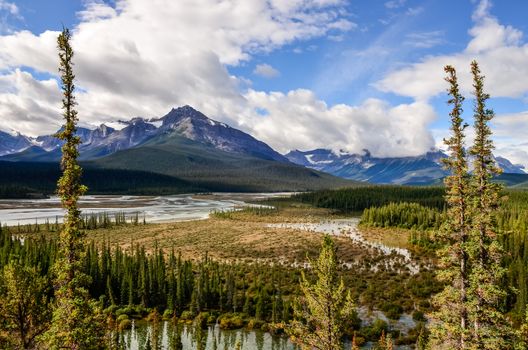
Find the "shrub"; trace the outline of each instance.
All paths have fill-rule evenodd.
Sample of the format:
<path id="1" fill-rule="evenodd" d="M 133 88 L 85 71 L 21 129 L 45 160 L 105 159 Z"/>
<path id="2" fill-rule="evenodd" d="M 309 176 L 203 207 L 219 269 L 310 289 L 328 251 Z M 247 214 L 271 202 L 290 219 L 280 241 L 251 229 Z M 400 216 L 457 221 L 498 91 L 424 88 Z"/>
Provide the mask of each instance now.
<path id="1" fill-rule="evenodd" d="M 183 311 L 180 317 L 181 320 L 193 320 L 193 315 L 191 311 L 187 310 L 185 311 Z"/>
<path id="2" fill-rule="evenodd" d="M 423 312 L 419 310 L 415 310 L 412 315 L 413 320 L 417 321 L 418 322 L 425 322 L 426 320 L 425 316 Z"/>
<path id="3" fill-rule="evenodd" d="M 120 324 L 123 320 L 129 320 L 129 316 L 126 314 L 121 314 L 117 317 L 116 322 Z"/>
<path id="4" fill-rule="evenodd" d="M 121 331 L 126 329 L 130 329 L 132 325 L 132 322 L 127 318 L 128 319 L 124 319 L 120 322 L 119 323 L 119 330 Z"/>
<path id="5" fill-rule="evenodd" d="M 225 314 L 219 317 L 219 324 L 220 328 L 225 330 L 232 329 L 239 329 L 243 327 L 244 323 L 242 318 L 240 314 L 235 314 L 229 313 L 231 314 Z"/>

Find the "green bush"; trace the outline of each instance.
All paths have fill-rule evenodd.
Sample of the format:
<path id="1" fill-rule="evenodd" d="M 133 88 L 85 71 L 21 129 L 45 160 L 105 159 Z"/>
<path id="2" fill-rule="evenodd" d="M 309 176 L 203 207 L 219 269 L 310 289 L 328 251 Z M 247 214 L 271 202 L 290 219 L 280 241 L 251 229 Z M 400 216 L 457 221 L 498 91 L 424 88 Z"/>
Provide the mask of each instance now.
<path id="1" fill-rule="evenodd" d="M 165 320 L 167 320 L 171 319 L 174 315 L 174 311 L 170 309 L 166 309 L 163 314 L 162 318 Z"/>
<path id="2" fill-rule="evenodd" d="M 124 319 L 120 322 L 119 323 L 119 330 L 121 330 L 121 331 L 126 329 L 130 329 L 132 325 L 132 322 L 127 318 L 128 319 Z"/>
<path id="3" fill-rule="evenodd" d="M 243 319 L 240 314 L 236 314 L 230 313 L 229 314 L 225 314 L 220 316 L 219 320 L 219 324 L 220 328 L 225 330 L 234 329 L 239 329 L 243 327 L 244 323 Z"/>
<path id="4" fill-rule="evenodd" d="M 402 314 L 403 310 L 402 306 L 397 304 L 391 303 L 385 303 L 382 308 L 382 310 L 389 319 L 398 320 Z"/>
<path id="5" fill-rule="evenodd" d="M 363 337 L 369 340 L 377 341 L 380 337 L 382 333 L 382 332 L 387 333 L 388 331 L 388 324 L 384 321 L 380 319 L 377 319 L 370 325 L 362 328 L 360 332 Z"/>
<path id="6" fill-rule="evenodd" d="M 193 315 L 191 311 L 187 310 L 185 311 L 183 311 L 180 317 L 181 320 L 193 320 Z"/>
<path id="7" fill-rule="evenodd" d="M 247 328 L 247 329 L 251 330 L 256 329 L 260 329 L 264 324 L 264 322 L 260 320 L 252 318 L 253 319 L 250 319 L 246 326 Z"/>
<path id="8" fill-rule="evenodd" d="M 205 312 L 201 312 L 195 317 L 194 322 L 194 324 L 199 327 L 203 329 L 206 329 L 207 327 L 207 322 L 209 317 L 209 313 Z"/>
<path id="9" fill-rule="evenodd" d="M 415 310 L 412 315 L 413 320 L 417 321 L 418 322 L 425 322 L 426 320 L 425 316 L 423 312 L 419 310 Z"/>
<path id="10" fill-rule="evenodd" d="M 121 321 L 125 320 L 129 320 L 129 316 L 126 314 L 121 314 L 117 317 L 116 321 L 117 323 L 121 323 Z"/>

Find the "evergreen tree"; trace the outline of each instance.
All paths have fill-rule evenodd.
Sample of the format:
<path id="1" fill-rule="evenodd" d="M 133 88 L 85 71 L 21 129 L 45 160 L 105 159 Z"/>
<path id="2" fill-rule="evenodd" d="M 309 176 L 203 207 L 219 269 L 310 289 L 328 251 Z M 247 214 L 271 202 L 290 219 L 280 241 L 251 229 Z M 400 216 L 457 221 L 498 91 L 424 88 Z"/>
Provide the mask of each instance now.
<path id="1" fill-rule="evenodd" d="M 386 335 L 384 331 L 382 331 L 382 333 L 378 342 L 376 349 L 379 350 L 392 350 L 394 349 L 394 345 L 392 339 L 392 337 L 390 333 Z"/>
<path id="2" fill-rule="evenodd" d="M 83 349 L 89 349 L 100 348 L 104 334 L 102 330 L 100 316 L 93 301 L 90 299 L 87 288 L 90 283 L 89 277 L 83 273 L 84 234 L 80 229 L 82 219 L 77 204 L 78 199 L 88 190 L 80 182 L 82 170 L 77 161 L 80 139 L 76 134 L 77 112 L 75 108 L 76 103 L 74 93 L 73 50 L 70 44 L 71 32 L 65 28 L 58 38 L 58 45 L 60 64 L 59 71 L 61 75 L 63 96 L 62 105 L 65 123 L 57 137 L 65 142 L 62 148 L 61 168 L 63 173 L 58 182 L 58 192 L 63 208 L 67 211 L 60 235 L 60 255 L 54 266 L 54 271 L 56 275 L 55 308 L 53 312 L 52 326 L 49 332 L 50 348 Z"/>
<path id="3" fill-rule="evenodd" d="M 516 343 L 514 349 L 517 350 L 528 350 L 528 309 L 527 309 L 524 321 L 523 323 L 516 332 Z"/>
<path id="4" fill-rule="evenodd" d="M 296 318 L 286 330 L 293 341 L 306 349 L 335 350 L 344 348 L 341 339 L 343 332 L 343 327 L 352 317 L 355 311 L 350 292 L 346 292 L 343 280 L 338 278 L 336 248 L 330 236 L 326 235 L 323 240 L 319 260 L 310 262 L 317 279 L 316 283 L 312 285 L 303 272 L 300 287 L 303 295 L 294 311 Z"/>
<path id="5" fill-rule="evenodd" d="M 352 339 L 351 346 L 351 350 L 360 350 L 359 345 L 358 347 L 356 336 L 356 332 L 354 332 Z"/>
<path id="6" fill-rule="evenodd" d="M 473 334 L 471 348 L 478 349 L 503 349 L 507 348 L 509 332 L 506 319 L 500 309 L 501 302 L 507 294 L 501 289 L 500 283 L 505 273 L 505 269 L 501 265 L 503 250 L 497 236 L 495 215 L 499 206 L 499 194 L 502 186 L 491 182 L 492 177 L 500 173 L 501 169 L 496 166 L 492 153 L 494 148 L 493 142 L 490 137 L 492 133 L 488 124 L 492 119 L 494 115 L 493 111 L 486 108 L 486 102 L 490 96 L 485 93 L 483 84 L 484 80 L 477 62 L 473 61 L 471 65 L 475 98 L 474 118 L 475 140 L 469 152 L 474 159 L 473 164 L 473 174 L 471 178 L 472 220 L 472 229 L 468 250 L 473 263 L 470 275 L 470 319 L 473 325 Z"/>
<path id="7" fill-rule="evenodd" d="M 468 349 L 469 343 L 467 296 L 469 285 L 469 258 L 467 249 L 470 227 L 468 169 L 464 144 L 464 130 L 467 126 L 462 119 L 462 104 L 465 98 L 460 94 L 456 71 L 452 66 L 446 66 L 444 69 L 447 74 L 446 80 L 449 84 L 448 93 L 450 97 L 448 103 L 454 107 L 450 113 L 452 136 L 444 141 L 450 152 L 449 158 L 445 160 L 446 167 L 452 174 L 445 179 L 446 193 L 446 201 L 448 206 L 447 219 L 439 234 L 443 247 L 439 252 L 440 260 L 439 279 L 447 283 L 445 289 L 435 297 L 434 301 L 439 309 L 435 314 L 436 321 L 433 325 L 431 332 L 431 347 L 435 349 Z"/>
<path id="8" fill-rule="evenodd" d="M 12 261 L 9 265 L 5 266 L 0 276 L 0 314 L 4 320 L 0 322 L 0 339 L 4 332 L 8 335 L 9 341 L 18 349 L 32 349 L 36 348 L 39 337 L 48 329 L 51 314 L 49 310 L 49 303 L 46 295 L 47 283 L 46 278 L 39 275 L 35 268 L 22 265 Z"/>

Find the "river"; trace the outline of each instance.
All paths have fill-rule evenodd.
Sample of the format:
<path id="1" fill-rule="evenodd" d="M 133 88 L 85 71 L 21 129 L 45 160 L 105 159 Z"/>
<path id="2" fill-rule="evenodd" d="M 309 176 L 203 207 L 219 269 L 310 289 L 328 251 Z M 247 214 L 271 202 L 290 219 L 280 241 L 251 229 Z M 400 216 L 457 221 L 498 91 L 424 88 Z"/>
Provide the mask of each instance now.
<path id="1" fill-rule="evenodd" d="M 247 201 L 287 195 L 287 193 L 261 193 L 255 194 L 215 193 L 208 195 L 197 195 L 189 194 L 166 196 L 128 196 L 102 195 L 82 196 L 79 202 L 83 214 L 88 214 L 96 212 L 107 212 L 111 214 L 115 212 L 123 212 L 130 215 L 138 212 L 142 220 L 144 216 L 147 222 L 152 223 L 206 219 L 212 211 L 231 210 L 240 206 L 247 205 Z M 65 212 L 60 206 L 60 199 L 56 196 L 44 199 L 0 200 L 0 223 L 8 225 L 43 223 L 47 220 L 54 223 L 57 219 L 60 223 Z"/>
<path id="2" fill-rule="evenodd" d="M 279 336 L 273 336 L 269 333 L 260 331 L 234 330 L 222 330 L 217 326 L 211 326 L 207 329 L 203 329 L 189 325 L 179 325 L 175 326 L 170 322 L 164 322 L 159 324 L 157 333 L 155 327 L 145 322 L 138 322 L 129 330 L 124 331 L 121 340 L 125 348 L 131 350 L 141 350 L 149 348 L 147 343 L 150 343 L 152 349 L 178 349 L 174 346 L 176 342 L 181 342 L 183 350 L 212 350 L 235 349 L 238 342 L 243 350 L 292 350 L 297 348 L 286 338 Z M 181 339 L 176 338 L 177 331 L 180 335 Z"/>

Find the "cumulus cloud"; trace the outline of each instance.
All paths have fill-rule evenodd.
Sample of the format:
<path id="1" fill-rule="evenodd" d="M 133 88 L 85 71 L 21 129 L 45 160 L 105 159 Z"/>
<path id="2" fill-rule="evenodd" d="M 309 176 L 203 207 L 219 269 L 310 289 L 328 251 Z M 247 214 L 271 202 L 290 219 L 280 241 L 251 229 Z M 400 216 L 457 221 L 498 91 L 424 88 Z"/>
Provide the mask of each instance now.
<path id="1" fill-rule="evenodd" d="M 461 88 L 464 94 L 469 96 L 473 89 L 469 65 L 473 59 L 477 59 L 486 77 L 486 89 L 492 97 L 525 98 L 528 92 L 528 44 L 523 41 L 523 33 L 517 29 L 500 23 L 490 12 L 492 3 L 487 0 L 483 0 L 478 3 L 472 16 L 475 25 L 469 30 L 471 39 L 463 51 L 449 55 L 429 56 L 420 62 L 412 64 L 392 72 L 376 83 L 376 87 L 383 91 L 414 98 L 417 101 L 427 101 L 433 97 L 445 92 L 446 86 L 443 80 L 443 66 L 450 64 L 456 67 Z M 512 162 L 522 164 L 528 169 L 528 144 L 525 140 L 528 127 L 528 116 L 527 112 L 505 115 L 498 115 L 493 122 L 493 129 L 496 146 L 496 154 L 509 158 Z M 442 138 L 448 134 L 448 130 L 436 131 L 432 132 L 436 135 L 437 145 L 441 145 Z M 468 145 L 472 140 L 472 130 L 468 128 Z M 492 99 L 489 107 L 493 107 Z M 469 114 L 471 109 L 467 108 Z"/>
<path id="2" fill-rule="evenodd" d="M 254 74 L 268 79 L 273 78 L 280 76 L 280 72 L 279 71 L 268 64 L 258 64 L 255 68 L 253 72 Z"/>
<path id="3" fill-rule="evenodd" d="M 358 106 L 338 105 L 329 107 L 309 90 L 296 90 L 284 93 L 247 90 L 248 83 L 242 78 L 231 76 L 226 67 L 250 60 L 255 53 L 270 51 L 287 44 L 321 36 L 337 36 L 356 27 L 347 19 L 342 0 L 245 0 L 222 2 L 214 0 L 121 0 L 113 7 L 101 1 L 88 1 L 78 16 L 81 22 L 73 31 L 74 60 L 79 90 L 76 97 L 82 122 L 96 124 L 136 116 L 161 116 L 174 106 L 189 104 L 210 116 L 246 131 L 281 151 L 326 147 L 356 152 L 368 149 L 376 156 L 414 155 L 422 153 L 434 144 L 426 125 L 435 118 L 431 107 L 420 102 L 392 107 L 380 100 L 371 99 Z M 0 77 L 0 128 L 17 130 L 33 135 L 54 132 L 61 122 L 58 108 L 60 96 L 56 79 L 56 32 L 49 31 L 36 35 L 25 30 L 0 37 L 0 69 L 7 73 Z M 273 67 L 263 64 L 256 67 L 255 73 L 271 78 L 279 73 Z M 38 80 L 20 67 L 30 67 L 34 71 L 51 75 L 49 80 Z"/>
<path id="4" fill-rule="evenodd" d="M 297 89 L 286 94 L 278 92 L 267 93 L 250 90 L 245 96 L 252 110 L 265 110 L 267 117 L 253 114 L 248 120 L 250 128 L 255 136 L 276 146 L 278 150 L 284 152 L 291 149 L 331 148 L 335 150 L 343 149 L 353 153 L 362 153 L 365 148 L 377 156 L 400 156 L 419 155 L 434 145 L 434 141 L 427 127 L 435 117 L 435 112 L 428 104 L 419 102 L 392 107 L 380 99 L 369 99 L 357 107 L 342 104 L 329 107 L 326 103 L 320 100 L 309 90 Z"/>
<path id="5" fill-rule="evenodd" d="M 242 93 L 247 83 L 243 78 L 231 76 L 226 67 L 250 60 L 253 54 L 271 51 L 290 43 L 342 32 L 353 29 L 356 25 L 348 19 L 341 0 L 248 0 L 228 1 L 206 0 L 118 0 L 114 6 L 99 0 L 91 0 L 84 2 L 84 9 L 77 14 L 81 22 L 73 29 L 73 46 L 76 54 L 74 58 L 77 79 L 80 116 L 83 121 L 97 123 L 135 116 L 161 116 L 174 106 L 190 104 L 210 115 L 226 121 L 239 120 L 234 116 L 246 103 Z M 40 81 L 24 70 L 54 77 L 57 73 L 56 32 L 49 31 L 36 35 L 28 31 L 19 31 L 8 35 L 0 36 L 0 70 L 5 73 L 0 78 L 2 82 L 0 129 L 14 129 L 33 135 L 55 131 L 61 122 L 59 113 L 52 117 L 57 110 L 58 85 L 50 86 L 54 80 Z M 33 90 L 43 85 L 56 93 L 33 94 Z M 29 122 L 17 123 L 20 118 Z"/>
<path id="6" fill-rule="evenodd" d="M 457 67 L 460 82 L 464 93 L 469 93 L 472 89 L 469 65 L 473 59 L 477 59 L 486 75 L 487 88 L 493 97 L 521 97 L 528 92 L 528 44 L 522 42 L 522 32 L 512 27 L 500 24 L 498 20 L 489 13 L 490 1 L 481 1 L 473 15 L 474 25 L 469 32 L 471 39 L 463 52 L 448 55 L 430 56 L 419 62 L 394 71 L 375 84 L 382 91 L 405 96 L 409 96 L 419 100 L 425 100 L 444 92 L 445 86 L 443 79 L 443 66 L 450 64 Z"/>
<path id="7" fill-rule="evenodd" d="M 19 9 L 15 3 L 9 2 L 4 0 L 0 0 L 0 10 L 5 11 L 6 11 L 12 15 L 16 16 L 20 16 L 19 11 Z"/>

